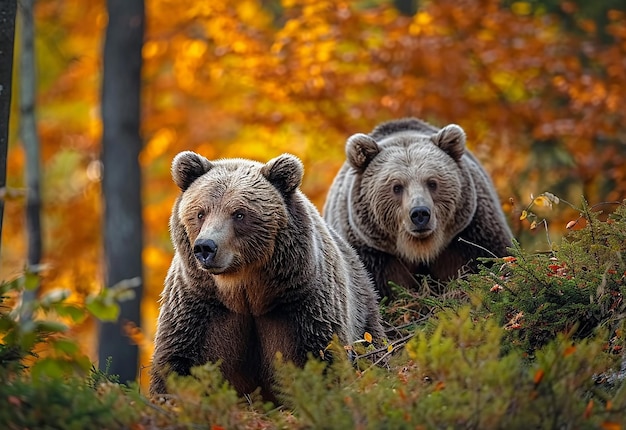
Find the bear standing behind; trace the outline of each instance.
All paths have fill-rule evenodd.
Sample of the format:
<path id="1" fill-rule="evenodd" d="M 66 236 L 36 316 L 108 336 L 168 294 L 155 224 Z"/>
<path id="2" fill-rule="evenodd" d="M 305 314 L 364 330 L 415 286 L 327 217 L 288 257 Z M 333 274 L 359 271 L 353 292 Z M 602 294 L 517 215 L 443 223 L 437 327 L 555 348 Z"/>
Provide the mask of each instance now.
<path id="1" fill-rule="evenodd" d="M 349 138 L 346 145 L 347 160 L 341 168 L 329 191 L 323 213 L 328 223 L 356 249 L 365 265 L 374 278 L 376 286 L 381 296 L 391 296 L 390 281 L 408 288 L 416 285 L 415 274 L 429 275 L 436 280 L 447 281 L 466 269 L 476 270 L 479 257 L 505 256 L 512 243 L 512 236 L 491 180 L 477 160 L 465 147 L 466 136 L 462 128 L 454 124 L 438 129 L 418 119 L 408 118 L 379 124 L 369 135 L 355 134 Z"/>
<path id="2" fill-rule="evenodd" d="M 361 338 L 367 331 L 379 340 L 384 336 L 373 283 L 354 250 L 327 226 L 317 210 L 299 190 L 303 174 L 303 165 L 296 157 L 285 154 L 264 164 L 242 159 L 211 161 L 190 151 L 177 154 L 172 164 L 173 180 L 182 191 L 171 210 L 170 229 L 175 252 L 162 292 L 149 390 L 153 395 L 167 392 L 165 381 L 169 372 L 187 375 L 192 366 L 222 360 L 221 371 L 239 393 L 249 393 L 259 387 L 266 400 L 276 400 L 272 390 L 274 361 L 277 351 L 287 360 L 303 366 L 309 352 L 318 357 L 336 334 L 341 342 L 349 344 Z"/>

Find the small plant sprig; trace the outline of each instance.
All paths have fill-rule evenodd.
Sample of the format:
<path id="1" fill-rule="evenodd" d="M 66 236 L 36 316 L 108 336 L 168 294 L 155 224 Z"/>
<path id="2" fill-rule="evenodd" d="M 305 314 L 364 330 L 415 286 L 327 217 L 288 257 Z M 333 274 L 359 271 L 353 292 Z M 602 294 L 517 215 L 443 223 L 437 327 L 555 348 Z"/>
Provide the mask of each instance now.
<path id="1" fill-rule="evenodd" d="M 547 221 L 543 219 L 539 221 L 537 215 L 530 210 L 535 206 L 552 208 L 554 204 L 558 205 L 562 201 L 567 204 L 576 209 L 573 205 L 548 192 L 544 192 L 536 197 L 532 193 L 530 196 L 531 202 L 521 212 L 519 219 L 522 221 L 528 219 L 530 222 L 530 229 L 533 230 L 537 228 L 538 224 L 543 223 L 547 228 Z"/>
<path id="2" fill-rule="evenodd" d="M 536 213 L 531 210 L 535 207 L 552 209 L 554 205 L 565 204 L 574 210 L 579 214 L 577 218 L 569 221 L 564 228 L 570 230 L 584 220 L 590 221 L 589 212 L 594 211 L 598 208 L 609 205 L 616 206 L 624 203 L 617 201 L 602 202 L 589 206 L 583 198 L 582 207 L 579 207 L 549 192 L 544 192 L 535 197 L 531 192 L 530 197 L 530 202 L 521 212 L 519 218 L 520 222 L 526 220 L 530 222 L 529 229 L 534 230 L 542 224 L 548 233 L 548 222 L 546 218 L 540 218 Z M 553 245 L 548 234 L 547 239 L 549 246 Z"/>
<path id="3" fill-rule="evenodd" d="M 548 221 L 544 218 L 540 219 L 536 213 L 531 210 L 535 207 L 538 207 L 552 209 L 554 205 L 558 205 L 562 202 L 577 211 L 581 211 L 576 206 L 567 201 L 562 199 L 555 195 L 549 192 L 545 192 L 535 197 L 531 192 L 530 198 L 530 202 L 521 212 L 519 219 L 521 221 L 527 220 L 530 224 L 530 230 L 536 230 L 539 225 L 543 224 L 544 230 L 545 228 L 547 242 L 550 248 L 552 248 L 552 242 L 549 235 L 548 228 Z"/>

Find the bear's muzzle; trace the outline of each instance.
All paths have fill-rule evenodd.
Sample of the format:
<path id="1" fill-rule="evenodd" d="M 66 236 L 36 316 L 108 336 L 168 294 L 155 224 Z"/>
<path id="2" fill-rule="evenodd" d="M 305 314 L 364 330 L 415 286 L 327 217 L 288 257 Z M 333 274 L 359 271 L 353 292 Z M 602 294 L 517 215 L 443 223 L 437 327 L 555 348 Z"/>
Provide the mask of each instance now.
<path id="1" fill-rule="evenodd" d="M 217 253 L 218 247 L 214 240 L 210 239 L 199 239 L 195 241 L 193 250 L 194 254 L 197 259 L 204 267 L 209 268 L 214 266 L 214 259 Z"/>
<path id="2" fill-rule="evenodd" d="M 431 217 L 431 213 L 430 209 L 426 206 L 414 206 L 410 211 L 410 217 L 413 224 L 417 227 L 417 231 L 421 231 L 429 229 L 428 225 Z"/>

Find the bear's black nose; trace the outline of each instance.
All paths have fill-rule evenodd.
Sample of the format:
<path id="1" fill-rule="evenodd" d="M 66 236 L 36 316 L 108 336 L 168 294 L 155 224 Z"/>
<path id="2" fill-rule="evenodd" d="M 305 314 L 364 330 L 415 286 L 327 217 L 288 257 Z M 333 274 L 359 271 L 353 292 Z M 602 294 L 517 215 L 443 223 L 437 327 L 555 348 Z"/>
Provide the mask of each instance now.
<path id="1" fill-rule="evenodd" d="M 414 225 L 419 228 L 424 228 L 427 226 L 430 219 L 430 209 L 425 206 L 416 206 L 411 209 L 410 214 L 411 220 Z"/>
<path id="2" fill-rule="evenodd" d="M 209 239 L 198 239 L 194 244 L 194 253 L 196 257 L 202 264 L 206 264 L 211 262 L 215 256 L 218 246 L 213 240 Z"/>

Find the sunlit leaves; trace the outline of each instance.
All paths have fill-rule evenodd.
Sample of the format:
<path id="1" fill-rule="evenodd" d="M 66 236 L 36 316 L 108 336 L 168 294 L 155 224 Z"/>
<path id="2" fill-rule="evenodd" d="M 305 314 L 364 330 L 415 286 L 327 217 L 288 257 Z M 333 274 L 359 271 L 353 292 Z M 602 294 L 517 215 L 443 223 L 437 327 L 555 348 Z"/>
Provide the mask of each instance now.
<path id="1" fill-rule="evenodd" d="M 91 295 L 87 298 L 86 305 L 87 309 L 96 317 L 103 321 L 116 321 L 120 312 L 120 307 L 119 302 L 134 298 L 134 288 L 138 287 L 141 283 L 141 278 L 133 278 L 122 281 L 112 287 L 102 289 L 97 295 Z"/>
<path id="2" fill-rule="evenodd" d="M 68 302 L 70 291 L 63 289 L 51 289 L 37 297 L 26 300 L 24 294 L 29 286 L 34 283 L 31 278 L 38 279 L 38 274 L 28 272 L 11 281 L 0 283 L 0 370 L 0 378 L 14 378 L 23 368 L 28 367 L 34 384 L 38 384 L 50 379 L 87 374 L 91 367 L 91 362 L 75 338 L 71 336 L 70 324 L 82 322 L 91 315 L 104 320 L 115 320 L 120 312 L 118 302 L 131 298 L 133 294 L 132 288 L 138 285 L 139 279 L 132 279 L 123 281 L 100 294 L 90 297 L 87 307 Z"/>

